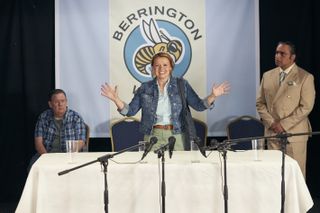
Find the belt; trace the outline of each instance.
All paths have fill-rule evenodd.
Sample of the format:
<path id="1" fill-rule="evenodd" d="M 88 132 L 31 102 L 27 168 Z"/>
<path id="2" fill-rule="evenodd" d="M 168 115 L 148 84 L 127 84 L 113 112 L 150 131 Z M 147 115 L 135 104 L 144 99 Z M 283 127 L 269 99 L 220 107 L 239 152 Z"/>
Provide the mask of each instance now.
<path id="1" fill-rule="evenodd" d="M 172 130 L 173 129 L 173 125 L 154 125 L 153 128 L 157 129 Z"/>

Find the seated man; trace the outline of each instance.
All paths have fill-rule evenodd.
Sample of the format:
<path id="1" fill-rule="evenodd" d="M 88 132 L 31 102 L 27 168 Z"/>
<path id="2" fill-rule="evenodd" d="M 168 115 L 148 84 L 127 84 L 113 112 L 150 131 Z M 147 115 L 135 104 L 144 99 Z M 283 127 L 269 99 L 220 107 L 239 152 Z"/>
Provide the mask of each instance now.
<path id="1" fill-rule="evenodd" d="M 78 147 L 80 151 L 85 144 L 86 136 L 86 132 L 84 120 L 82 118 L 78 113 L 72 110 L 67 107 L 67 99 L 66 95 L 64 91 L 60 89 L 56 89 L 51 91 L 49 95 L 49 100 L 48 102 L 50 109 L 48 109 L 41 114 L 38 119 L 35 130 L 35 147 L 37 154 L 33 156 L 30 162 L 29 169 L 30 169 L 33 163 L 39 158 L 41 154 L 48 153 L 62 152 L 66 152 L 66 140 L 79 140 L 79 145 Z"/>

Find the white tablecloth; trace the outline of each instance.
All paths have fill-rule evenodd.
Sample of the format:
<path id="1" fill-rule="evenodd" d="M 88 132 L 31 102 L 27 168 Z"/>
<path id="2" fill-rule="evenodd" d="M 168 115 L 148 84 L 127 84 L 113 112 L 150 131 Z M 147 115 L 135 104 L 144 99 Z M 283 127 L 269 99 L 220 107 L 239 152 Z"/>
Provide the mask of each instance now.
<path id="1" fill-rule="evenodd" d="M 77 153 L 73 164 L 68 163 L 68 157 L 64 152 L 55 154 L 44 154 L 34 165 L 29 174 L 16 213 L 73 213 L 104 212 L 104 177 L 99 163 L 95 163 L 58 177 L 58 172 L 71 168 L 96 159 L 107 153 Z M 218 152 L 212 152 L 208 158 L 203 158 L 199 153 L 187 152 L 174 152 L 171 160 L 165 154 L 166 212 L 171 213 L 224 213 L 223 185 L 223 159 Z M 253 150 L 244 152 L 227 152 L 228 209 L 229 213 L 275 213 L 280 212 L 281 198 L 281 151 L 262 151 L 260 161 L 254 161 Z M 160 212 L 161 201 L 160 188 L 161 167 L 157 157 L 154 153 L 149 153 L 144 163 L 131 163 L 141 159 L 141 153 L 135 152 L 129 152 L 116 156 L 112 159 L 118 163 L 109 160 L 107 176 L 109 188 L 109 203 L 108 207 L 110 213 L 147 213 Z M 313 206 L 313 202 L 301 172 L 295 160 L 286 155 L 285 182 L 285 213 L 304 213 Z M 195 163 L 189 159 L 201 161 Z"/>

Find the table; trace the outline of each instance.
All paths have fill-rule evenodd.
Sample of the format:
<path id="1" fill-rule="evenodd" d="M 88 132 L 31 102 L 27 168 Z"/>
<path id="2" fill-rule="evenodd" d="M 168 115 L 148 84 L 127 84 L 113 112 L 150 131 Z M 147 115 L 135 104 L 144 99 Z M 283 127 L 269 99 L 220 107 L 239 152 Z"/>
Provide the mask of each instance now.
<path id="1" fill-rule="evenodd" d="M 59 177 L 58 172 L 96 159 L 107 153 L 77 153 L 73 164 L 68 163 L 68 157 L 65 153 L 43 154 L 32 168 L 29 174 L 16 211 L 18 213 L 54 213 L 61 212 L 70 213 L 93 212 L 97 213 L 104 212 L 103 194 L 104 190 L 104 177 L 100 163 L 95 163 Z M 202 157 L 200 153 L 175 151 L 171 160 L 166 152 L 165 176 L 166 188 L 166 212 L 203 213 L 224 213 L 222 158 L 218 152 L 212 152 L 207 159 Z M 281 198 L 280 190 L 281 186 L 281 152 L 265 150 L 260 153 L 261 161 L 254 161 L 253 150 L 242 152 L 227 152 L 227 174 L 229 194 L 228 205 L 230 213 L 273 213 L 280 212 Z M 108 172 L 109 196 L 109 213 L 141 213 L 160 212 L 161 198 L 159 185 L 161 175 L 160 162 L 155 153 L 149 153 L 144 163 L 133 163 L 141 158 L 142 153 L 136 152 L 127 152 L 113 158 L 114 162 L 109 160 Z M 313 202 L 297 162 L 286 155 L 285 181 L 286 189 L 285 212 L 292 213 L 306 212 L 312 207 Z M 190 159 L 198 161 L 193 164 Z"/>

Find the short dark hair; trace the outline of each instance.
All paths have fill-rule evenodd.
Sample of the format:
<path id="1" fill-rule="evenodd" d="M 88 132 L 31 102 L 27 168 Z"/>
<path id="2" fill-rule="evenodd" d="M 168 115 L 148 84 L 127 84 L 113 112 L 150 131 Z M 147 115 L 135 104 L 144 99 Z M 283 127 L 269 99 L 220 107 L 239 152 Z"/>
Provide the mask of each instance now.
<path id="1" fill-rule="evenodd" d="M 278 42 L 278 45 L 283 44 L 284 45 L 288 45 L 290 47 L 290 51 L 291 55 L 296 55 L 296 48 L 294 44 L 292 42 L 288 41 L 282 41 Z"/>
<path id="2" fill-rule="evenodd" d="M 64 94 L 65 97 L 67 97 L 65 92 L 61 89 L 53 89 L 55 90 L 51 90 L 48 96 L 48 100 L 51 101 L 52 97 L 57 94 L 61 94 L 60 93 Z"/>
<path id="3" fill-rule="evenodd" d="M 174 68 L 175 64 L 175 63 L 173 59 L 170 55 L 169 53 L 164 52 L 160 52 L 156 54 L 155 54 L 152 59 L 151 64 L 153 67 L 155 59 L 160 57 L 164 57 L 168 59 L 170 63 L 172 68 Z"/>

